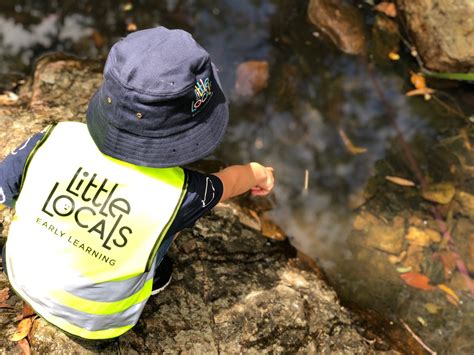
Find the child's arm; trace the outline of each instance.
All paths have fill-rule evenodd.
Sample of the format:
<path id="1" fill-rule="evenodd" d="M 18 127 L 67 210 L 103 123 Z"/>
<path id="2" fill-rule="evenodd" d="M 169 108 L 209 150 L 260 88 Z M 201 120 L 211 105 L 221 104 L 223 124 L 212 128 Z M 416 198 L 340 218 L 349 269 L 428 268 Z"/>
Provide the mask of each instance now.
<path id="1" fill-rule="evenodd" d="M 257 163 L 253 162 L 245 165 L 237 165 L 231 166 L 215 174 L 222 181 L 223 187 L 223 192 L 220 202 L 251 190 L 253 195 L 265 196 L 272 190 L 274 183 L 273 168 L 269 167 L 265 167 Z"/>

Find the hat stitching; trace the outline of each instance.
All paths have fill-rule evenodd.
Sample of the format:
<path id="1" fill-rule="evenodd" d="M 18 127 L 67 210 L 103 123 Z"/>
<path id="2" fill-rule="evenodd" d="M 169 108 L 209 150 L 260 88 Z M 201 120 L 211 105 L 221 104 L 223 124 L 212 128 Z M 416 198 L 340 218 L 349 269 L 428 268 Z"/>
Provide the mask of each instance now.
<path id="1" fill-rule="evenodd" d="M 111 70 L 108 74 L 115 79 L 118 83 L 120 85 L 127 89 L 135 91 L 139 93 L 155 97 L 162 97 L 167 98 L 176 96 L 184 93 L 194 87 L 194 82 L 181 90 L 168 94 L 162 94 L 152 93 L 148 91 L 131 86 L 124 83 L 119 79 L 116 76 Z"/>

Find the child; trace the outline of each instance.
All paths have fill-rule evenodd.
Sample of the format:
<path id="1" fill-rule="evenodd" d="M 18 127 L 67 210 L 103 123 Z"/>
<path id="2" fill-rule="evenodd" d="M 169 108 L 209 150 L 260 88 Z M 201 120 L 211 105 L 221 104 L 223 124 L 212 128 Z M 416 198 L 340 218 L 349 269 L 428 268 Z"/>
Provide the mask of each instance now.
<path id="1" fill-rule="evenodd" d="M 219 202 L 251 190 L 254 195 L 267 195 L 273 188 L 273 170 L 256 163 L 230 167 L 210 176 L 179 167 L 202 158 L 212 152 L 222 140 L 228 119 L 228 107 L 215 69 L 206 51 L 186 32 L 159 27 L 134 33 L 112 46 L 104 70 L 104 82 L 91 100 L 87 113 L 87 125 L 77 122 L 62 122 L 34 136 L 5 159 L 0 166 L 0 202 L 10 207 L 16 206 L 16 215 L 11 225 L 3 255 L 4 269 L 14 290 L 41 316 L 66 332 L 87 339 L 105 339 L 119 336 L 135 325 L 150 295 L 157 293 L 171 281 L 171 262 L 165 255 L 176 233 L 182 229 L 190 226 Z"/>

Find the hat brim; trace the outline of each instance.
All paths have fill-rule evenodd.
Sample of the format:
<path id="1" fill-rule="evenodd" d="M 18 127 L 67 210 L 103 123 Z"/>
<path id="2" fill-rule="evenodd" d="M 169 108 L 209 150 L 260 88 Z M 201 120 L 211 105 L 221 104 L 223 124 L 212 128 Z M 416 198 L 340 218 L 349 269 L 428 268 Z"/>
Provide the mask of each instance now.
<path id="1" fill-rule="evenodd" d="M 161 168 L 185 165 L 204 158 L 217 148 L 224 136 L 228 121 L 229 111 L 225 96 L 219 84 L 215 85 L 212 99 L 199 114 L 202 118 L 191 128 L 174 135 L 163 137 L 155 137 L 139 136 L 113 126 L 107 116 L 105 108 L 106 102 L 100 87 L 91 100 L 86 116 L 89 132 L 101 152 L 114 158 L 131 163 L 136 165 Z"/>

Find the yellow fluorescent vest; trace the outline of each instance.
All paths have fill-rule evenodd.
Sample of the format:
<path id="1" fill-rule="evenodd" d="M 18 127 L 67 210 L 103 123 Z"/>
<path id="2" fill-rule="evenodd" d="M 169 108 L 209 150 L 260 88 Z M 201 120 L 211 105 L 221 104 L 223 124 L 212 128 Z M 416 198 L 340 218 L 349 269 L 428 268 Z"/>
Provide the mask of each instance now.
<path id="1" fill-rule="evenodd" d="M 63 122 L 50 129 L 28 159 L 23 175 L 21 193 L 16 204 L 16 215 L 12 222 L 6 244 L 6 260 L 9 279 L 15 291 L 29 303 L 45 319 L 67 332 L 88 339 L 104 339 L 119 336 L 135 325 L 152 290 L 154 258 L 157 250 L 180 206 L 186 190 L 185 174 L 182 168 L 152 168 L 135 166 L 104 155 L 98 150 L 91 138 L 85 124 L 74 122 Z"/>

